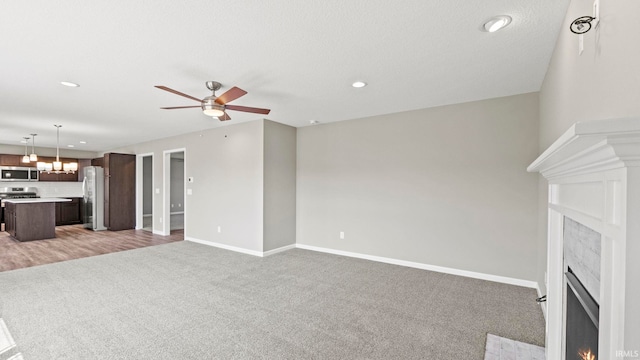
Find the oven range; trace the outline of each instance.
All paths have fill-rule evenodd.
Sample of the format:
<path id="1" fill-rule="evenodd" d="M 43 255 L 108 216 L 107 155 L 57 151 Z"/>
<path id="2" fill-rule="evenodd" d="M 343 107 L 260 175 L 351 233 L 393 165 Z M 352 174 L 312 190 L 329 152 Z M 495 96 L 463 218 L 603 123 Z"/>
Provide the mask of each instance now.
<path id="1" fill-rule="evenodd" d="M 7 199 L 32 198 L 39 198 L 38 191 L 37 187 L 0 187 L 0 231 L 5 231 L 5 220 L 4 215 L 5 205 L 2 200 Z"/>

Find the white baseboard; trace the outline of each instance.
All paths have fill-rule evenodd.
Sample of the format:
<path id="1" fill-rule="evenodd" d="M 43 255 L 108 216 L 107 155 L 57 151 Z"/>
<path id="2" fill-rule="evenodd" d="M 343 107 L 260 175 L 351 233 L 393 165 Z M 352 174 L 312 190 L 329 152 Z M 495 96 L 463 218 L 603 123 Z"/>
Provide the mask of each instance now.
<path id="1" fill-rule="evenodd" d="M 194 238 L 185 236 L 185 240 L 195 242 L 201 244 L 215 247 L 250 255 L 261 257 L 264 256 L 262 252 L 246 249 L 219 243 Z"/>
<path id="2" fill-rule="evenodd" d="M 547 317 L 547 309 L 546 302 L 541 302 L 540 305 L 542 309 L 543 315 L 546 323 Z M 540 288 L 539 283 L 536 283 L 536 289 L 538 296 L 538 297 L 542 297 L 543 295 Z"/>
<path id="3" fill-rule="evenodd" d="M 296 244 L 291 244 L 289 245 L 288 245 L 278 248 L 264 252 L 263 251 L 263 255 L 264 257 L 276 254 L 282 252 L 287 251 L 291 249 L 296 248 Z"/>
<path id="4" fill-rule="evenodd" d="M 170 215 L 179 215 L 184 214 L 184 211 L 179 211 L 175 212 L 170 212 Z"/>
<path id="5" fill-rule="evenodd" d="M 185 241 L 190 241 L 201 244 L 241 253 L 255 256 L 260 257 L 265 257 L 292 249 L 297 246 L 294 244 L 289 245 L 278 248 L 264 252 L 256 251 L 224 244 L 198 239 L 191 237 L 185 236 Z"/>
<path id="6" fill-rule="evenodd" d="M 10 350 L 16 347 L 16 344 L 9 331 L 3 319 L 0 317 L 0 354 L 6 353 Z"/>
<path id="7" fill-rule="evenodd" d="M 331 249 L 302 244 L 297 243 L 295 247 L 303 249 L 356 258 L 403 266 L 438 272 L 478 279 L 514 285 L 537 289 L 537 282 L 526 280 L 475 272 L 444 267 L 396 259 L 357 253 Z"/>
<path id="8" fill-rule="evenodd" d="M 152 232 L 153 234 L 158 235 L 164 236 L 168 236 L 170 234 L 166 234 L 162 231 L 153 229 Z"/>
<path id="9" fill-rule="evenodd" d="M 301 244 L 292 244 L 264 252 L 257 251 L 209 241 L 198 239 L 186 236 L 184 240 L 250 255 L 261 257 L 265 257 L 292 249 L 297 248 L 314 251 L 362 259 L 391 264 L 415 268 L 466 277 L 531 288 L 537 290 L 538 296 L 542 296 L 537 282 L 526 280 L 463 270 L 396 259 L 344 251 Z M 542 306 L 544 315 L 546 320 L 546 307 Z"/>

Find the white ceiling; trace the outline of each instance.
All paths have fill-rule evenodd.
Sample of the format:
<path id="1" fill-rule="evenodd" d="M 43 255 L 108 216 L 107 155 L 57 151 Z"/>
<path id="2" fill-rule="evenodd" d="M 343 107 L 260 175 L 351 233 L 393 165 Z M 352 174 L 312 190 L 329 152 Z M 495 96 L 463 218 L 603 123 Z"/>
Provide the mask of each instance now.
<path id="1" fill-rule="evenodd" d="M 0 13 L 0 144 L 19 144 L 22 137 L 37 132 L 36 146 L 55 147 L 55 124 L 61 124 L 61 147 L 73 143 L 78 150 L 100 151 L 169 136 L 258 119 L 260 115 L 228 111 L 233 120 L 223 123 L 202 114 L 200 109 L 160 110 L 161 106 L 199 105 L 194 101 L 157 89 L 153 85 L 164 85 L 199 98 L 210 95 L 204 81 L 215 80 L 224 84 L 218 95 L 236 85 L 249 93 L 231 104 L 273 109 L 266 118 L 297 127 L 309 125 L 310 119 L 323 123 L 523 93 L 539 91 L 569 0 L 465 0 L 409 0 L 401 1 L 367 0 L 325 0 L 321 1 L 269 0 L 112 1 L 62 0 L 4 1 Z M 484 21 L 494 15 L 509 14 L 514 20 L 508 28 L 493 34 L 479 31 Z M 358 90 L 350 86 L 357 79 L 370 84 Z M 60 81 L 77 82 L 81 87 L 70 88 L 60 85 Z"/>

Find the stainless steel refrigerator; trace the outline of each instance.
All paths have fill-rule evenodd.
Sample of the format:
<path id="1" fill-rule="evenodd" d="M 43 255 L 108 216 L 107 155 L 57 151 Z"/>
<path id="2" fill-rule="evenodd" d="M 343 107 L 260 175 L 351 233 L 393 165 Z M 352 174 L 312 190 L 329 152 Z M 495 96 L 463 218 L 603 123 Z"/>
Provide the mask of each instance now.
<path id="1" fill-rule="evenodd" d="M 92 166 L 84 167 L 83 194 L 83 215 L 84 227 L 95 231 L 102 230 L 106 230 L 104 223 L 104 171 L 102 167 Z"/>

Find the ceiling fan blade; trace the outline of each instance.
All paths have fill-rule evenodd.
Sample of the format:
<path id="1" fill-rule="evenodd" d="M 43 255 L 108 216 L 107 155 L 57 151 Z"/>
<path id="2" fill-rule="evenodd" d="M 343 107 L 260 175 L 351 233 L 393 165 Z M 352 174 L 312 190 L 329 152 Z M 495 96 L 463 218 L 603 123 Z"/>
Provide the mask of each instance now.
<path id="1" fill-rule="evenodd" d="M 230 110 L 240 111 L 253 113 L 264 114 L 268 114 L 270 113 L 270 109 L 266 109 L 250 107 L 233 105 L 225 105 L 225 109 Z"/>
<path id="2" fill-rule="evenodd" d="M 155 86 L 155 87 L 175 94 L 178 95 L 197 101 L 197 102 L 201 102 L 203 100 L 194 97 L 172 89 L 165 86 Z"/>
<path id="3" fill-rule="evenodd" d="M 247 94 L 247 92 L 237 87 L 233 87 L 221 95 L 216 98 L 215 102 L 219 104 L 223 105 L 236 99 Z"/>
<path id="4" fill-rule="evenodd" d="M 201 106 L 178 106 L 176 107 L 161 107 L 161 109 L 175 109 L 192 108 L 201 108 Z"/>
<path id="5" fill-rule="evenodd" d="M 231 120 L 231 119 L 227 113 L 225 112 L 223 113 L 225 114 L 217 118 L 221 121 L 224 121 Z"/>

